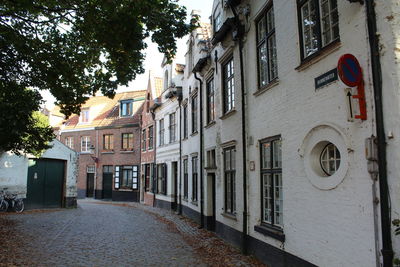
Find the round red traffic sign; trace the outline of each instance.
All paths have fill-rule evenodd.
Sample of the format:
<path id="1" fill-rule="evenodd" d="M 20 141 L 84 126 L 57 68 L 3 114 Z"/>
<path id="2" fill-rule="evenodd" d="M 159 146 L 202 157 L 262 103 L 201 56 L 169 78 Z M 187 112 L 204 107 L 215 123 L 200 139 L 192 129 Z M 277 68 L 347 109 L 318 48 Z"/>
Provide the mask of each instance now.
<path id="1" fill-rule="evenodd" d="M 338 62 L 338 73 L 340 78 L 343 82 L 345 84 L 348 86 L 353 87 L 358 86 L 362 81 L 362 70 L 358 61 L 354 55 L 350 54 L 346 54 L 342 56 L 341 56 Z"/>

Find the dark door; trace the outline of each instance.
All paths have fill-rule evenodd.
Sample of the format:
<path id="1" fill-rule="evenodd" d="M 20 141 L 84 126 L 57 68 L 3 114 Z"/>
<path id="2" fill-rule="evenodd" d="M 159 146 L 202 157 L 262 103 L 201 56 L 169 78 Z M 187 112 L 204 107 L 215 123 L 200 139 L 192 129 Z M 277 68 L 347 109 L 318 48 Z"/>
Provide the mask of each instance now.
<path id="1" fill-rule="evenodd" d="M 216 190 L 215 177 L 215 173 L 210 173 L 209 176 L 209 181 L 211 181 L 212 190 L 211 191 L 212 211 L 211 224 L 208 230 L 215 231 L 216 223 Z"/>
<path id="2" fill-rule="evenodd" d="M 27 208 L 44 208 L 61 207 L 62 203 L 64 178 L 64 161 L 44 159 L 31 159 L 29 162 L 27 182 L 27 195 L 26 204 Z"/>
<path id="3" fill-rule="evenodd" d="M 87 184 L 86 197 L 93 197 L 94 195 L 94 173 L 87 173 Z"/>
<path id="4" fill-rule="evenodd" d="M 103 173 L 103 198 L 106 199 L 111 199 L 112 197 L 112 186 L 113 174 L 111 173 Z"/>
<path id="5" fill-rule="evenodd" d="M 173 207 L 175 211 L 177 209 L 178 199 L 177 192 L 178 184 L 177 177 L 178 179 L 177 166 L 177 162 L 172 162 L 174 184 L 174 203 Z"/>

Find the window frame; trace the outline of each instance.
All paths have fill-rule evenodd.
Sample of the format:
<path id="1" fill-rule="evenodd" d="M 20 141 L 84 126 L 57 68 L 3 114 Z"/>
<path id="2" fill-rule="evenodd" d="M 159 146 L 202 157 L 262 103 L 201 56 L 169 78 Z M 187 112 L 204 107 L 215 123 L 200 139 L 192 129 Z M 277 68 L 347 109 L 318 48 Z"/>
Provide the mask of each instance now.
<path id="1" fill-rule="evenodd" d="M 195 95 L 191 96 L 191 120 L 192 134 L 197 133 L 198 131 L 198 96 L 197 94 L 193 94 Z"/>
<path id="2" fill-rule="evenodd" d="M 91 137 L 89 136 L 81 136 L 81 152 L 90 152 L 91 142 Z M 84 147 L 83 144 L 83 139 L 85 139 L 85 150 L 82 148 Z"/>
<path id="3" fill-rule="evenodd" d="M 340 29 L 339 27 L 340 21 L 337 2 L 336 0 L 337 13 L 338 21 L 337 20 L 338 28 L 338 36 L 335 40 L 332 36 L 332 40 L 327 44 L 323 44 L 322 35 L 321 11 L 321 0 L 297 0 L 297 8 L 298 24 L 299 36 L 300 52 L 300 56 L 301 62 L 307 61 L 318 56 L 321 52 L 333 45 L 340 42 Z M 304 36 L 302 16 L 302 7 L 308 2 L 313 2 L 318 7 L 316 10 L 316 32 L 317 36 L 318 44 L 317 50 L 313 53 L 309 55 L 305 55 L 304 42 Z"/>
<path id="4" fill-rule="evenodd" d="M 114 141 L 113 134 L 103 134 L 103 149 L 106 150 L 113 150 L 114 148 Z"/>
<path id="5" fill-rule="evenodd" d="M 230 112 L 235 109 L 235 77 L 234 58 L 232 54 L 222 65 L 222 82 L 223 86 L 221 87 L 223 88 L 222 93 L 223 109 L 223 113 L 226 114 Z M 226 72 L 228 64 L 229 65 L 231 65 L 231 74 L 228 78 Z M 231 86 L 228 88 L 229 83 Z M 229 109 L 229 105 L 231 106 Z"/>
<path id="6" fill-rule="evenodd" d="M 70 149 L 74 149 L 74 140 L 73 136 L 69 136 L 65 137 L 65 145 L 69 147 Z"/>
<path id="7" fill-rule="evenodd" d="M 148 150 L 152 150 L 154 145 L 154 126 L 152 125 L 148 127 Z"/>
<path id="8" fill-rule="evenodd" d="M 184 139 L 188 138 L 188 104 L 185 104 L 183 107 L 183 118 L 184 116 L 183 121 L 184 125 L 183 126 L 183 137 Z"/>
<path id="9" fill-rule="evenodd" d="M 176 141 L 176 112 L 169 114 L 169 143 L 172 143 Z"/>
<path id="10" fill-rule="evenodd" d="M 165 163 L 159 163 L 161 164 L 157 164 L 157 192 L 158 194 L 167 195 L 167 190 L 168 192 L 167 185 L 167 175 L 168 177 L 167 168 L 167 164 Z"/>
<path id="11" fill-rule="evenodd" d="M 281 192 L 281 197 L 283 193 L 282 180 L 283 182 L 282 169 L 282 163 L 283 165 L 282 156 L 282 139 L 280 135 L 276 136 L 270 137 L 259 141 L 260 151 L 260 182 L 261 184 L 260 189 L 261 211 L 261 224 L 266 225 L 275 229 L 282 231 L 283 227 L 283 196 L 282 199 L 281 215 L 282 217 L 282 224 L 277 224 L 275 217 L 275 198 L 276 194 L 275 189 L 275 174 L 280 174 L 281 182 L 280 180 Z M 264 208 L 265 208 L 264 199 L 265 190 L 264 187 L 264 174 L 270 175 L 272 192 L 271 193 L 271 197 L 269 205 L 271 206 L 271 221 L 266 220 Z M 274 152 L 273 143 L 280 140 L 280 168 L 274 168 Z M 270 145 L 269 158 L 271 167 L 267 168 L 263 167 L 264 160 L 263 155 L 263 145 L 268 143 Z"/>
<path id="12" fill-rule="evenodd" d="M 198 158 L 197 156 L 193 156 L 192 159 L 192 196 L 191 198 L 192 202 L 197 203 L 198 201 Z"/>
<path id="13" fill-rule="evenodd" d="M 207 98 L 206 96 L 207 102 L 207 124 L 209 124 L 215 121 L 215 88 L 214 77 L 208 79 L 206 85 L 206 92 Z"/>
<path id="14" fill-rule="evenodd" d="M 143 129 L 142 132 L 142 141 L 141 139 L 142 143 L 142 147 L 141 150 L 144 151 L 146 151 L 146 143 L 147 145 L 146 141 L 147 143 L 146 136 L 146 131 L 147 133 L 146 129 Z"/>
<path id="15" fill-rule="evenodd" d="M 133 115 L 133 100 L 121 100 L 120 103 L 120 117 L 128 117 Z M 126 108 L 127 113 L 125 115 L 124 112 L 124 106 L 127 105 L 127 110 Z"/>
<path id="16" fill-rule="evenodd" d="M 134 147 L 134 138 L 133 133 L 122 133 L 121 136 L 121 149 L 126 149 L 124 150 L 133 149 Z M 127 140 L 127 147 L 125 147 L 125 140 Z M 124 137 L 127 136 L 127 139 Z"/>
<path id="17" fill-rule="evenodd" d="M 163 146 L 165 143 L 165 138 L 164 140 L 165 132 L 164 118 L 163 118 L 159 120 L 159 146 Z"/>
<path id="18" fill-rule="evenodd" d="M 256 27 L 256 39 L 257 61 L 257 79 L 258 89 L 260 90 L 266 87 L 273 82 L 278 79 L 278 70 L 276 44 L 276 34 L 275 19 L 275 15 L 272 0 L 264 9 L 260 15 L 259 15 L 255 21 Z M 266 82 L 263 86 L 261 79 L 260 56 L 260 47 L 264 45 L 265 44 L 267 59 L 267 65 L 266 71 L 267 73 Z M 275 46 L 275 71 L 276 75 L 272 78 L 271 71 L 271 63 L 272 57 L 270 53 L 270 40 L 274 40 Z M 260 36 L 259 22 L 263 20 L 265 21 L 265 35 L 261 41 L 259 38 Z M 268 31 L 268 13 L 272 10 L 273 29 L 270 31 Z"/>
<path id="19" fill-rule="evenodd" d="M 90 121 L 90 115 L 89 110 L 90 112 L 89 108 L 83 108 L 81 109 L 80 118 L 79 116 L 80 123 L 89 123 Z"/>
<path id="20" fill-rule="evenodd" d="M 224 164 L 223 168 L 224 172 L 224 212 L 228 214 L 236 215 L 236 146 L 231 146 L 223 149 L 223 154 Z M 227 163 L 227 157 L 229 150 L 229 169 L 226 163 Z M 228 189 L 228 180 L 229 182 L 229 192 Z M 230 198 L 228 200 L 228 193 Z"/>

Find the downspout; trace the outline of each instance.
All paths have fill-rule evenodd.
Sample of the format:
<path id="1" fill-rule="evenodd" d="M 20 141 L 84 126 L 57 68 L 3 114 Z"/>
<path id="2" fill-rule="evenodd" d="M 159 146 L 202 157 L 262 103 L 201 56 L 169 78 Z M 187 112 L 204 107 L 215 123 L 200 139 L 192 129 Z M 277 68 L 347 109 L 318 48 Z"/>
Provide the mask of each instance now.
<path id="1" fill-rule="evenodd" d="M 199 94 L 199 98 L 200 124 L 199 135 L 200 133 L 200 221 L 200 228 L 204 228 L 204 197 L 203 188 L 204 184 L 203 179 L 203 149 L 204 151 L 203 144 L 203 114 L 202 110 L 203 104 L 202 96 L 203 94 L 202 90 L 203 84 L 202 80 L 197 76 L 197 72 L 193 72 L 194 74 L 195 79 L 199 81 L 200 84 L 198 94 Z"/>
<path id="2" fill-rule="evenodd" d="M 153 196 L 153 207 L 155 207 L 156 199 L 156 183 L 157 179 L 155 177 L 157 176 L 156 169 L 157 171 L 156 162 L 156 158 L 157 140 L 157 131 L 156 126 L 157 124 L 155 120 L 155 116 L 154 109 L 151 113 L 154 125 L 153 138 L 155 141 L 153 145 L 154 145 L 153 158 L 153 168 L 152 172 L 153 176 L 152 178 L 153 182 L 152 188 Z"/>
<path id="3" fill-rule="evenodd" d="M 232 3 L 228 1 L 228 3 L 234 15 L 235 19 L 235 25 L 237 33 L 237 39 L 239 44 L 240 64 L 240 78 L 241 82 L 240 86 L 241 92 L 241 114 L 242 122 L 241 120 L 242 128 L 242 147 L 243 155 L 242 159 L 243 171 L 243 212 L 242 245 L 242 253 L 247 255 L 248 224 L 247 219 L 248 221 L 247 185 L 247 156 L 246 127 L 245 104 L 245 94 L 244 79 L 243 56 L 243 33 L 242 28 L 244 27 L 240 23 L 239 17 Z"/>
<path id="4" fill-rule="evenodd" d="M 178 214 L 181 215 L 182 213 L 182 167 L 182 107 L 181 105 L 183 96 L 183 92 L 181 91 L 180 95 L 178 96 L 179 106 L 179 190 L 178 188 L 179 195 Z"/>
<path id="5" fill-rule="evenodd" d="M 375 8 L 374 10 L 375 0 L 370 0 L 365 2 L 366 4 L 366 11 L 371 58 L 371 64 L 373 80 L 376 124 L 377 131 L 378 153 L 379 178 L 380 198 L 382 243 L 382 246 L 383 267 L 392 267 L 394 254 L 392 246 L 391 233 L 391 214 L 387 174 L 386 147 L 383 107 L 382 94 L 382 74 L 379 50 L 379 39 L 377 35 L 377 26 Z"/>

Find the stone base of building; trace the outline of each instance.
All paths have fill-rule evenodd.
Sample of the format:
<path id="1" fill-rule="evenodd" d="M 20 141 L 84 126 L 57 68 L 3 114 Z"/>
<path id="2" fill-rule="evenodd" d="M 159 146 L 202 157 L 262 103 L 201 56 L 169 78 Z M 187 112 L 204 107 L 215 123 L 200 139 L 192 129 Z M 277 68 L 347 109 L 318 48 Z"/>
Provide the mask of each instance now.
<path id="1" fill-rule="evenodd" d="M 129 191 L 112 191 L 112 201 L 120 201 L 135 202 L 139 202 L 140 199 L 139 192 Z"/>
<path id="2" fill-rule="evenodd" d="M 153 206 L 154 202 L 154 195 L 150 193 L 145 192 L 144 195 L 144 204 L 149 206 Z"/>
<path id="3" fill-rule="evenodd" d="M 67 208 L 76 208 L 77 206 L 77 198 L 75 197 L 65 197 L 64 202 L 64 207 Z"/>
<path id="4" fill-rule="evenodd" d="M 174 210 L 175 208 L 175 203 L 163 200 L 157 199 L 156 197 L 155 202 L 155 207 L 156 207 L 169 210 Z"/>
<path id="5" fill-rule="evenodd" d="M 86 189 L 78 189 L 77 193 L 78 193 L 77 197 L 78 199 L 82 199 L 86 198 Z"/>
<path id="6" fill-rule="evenodd" d="M 253 255 L 261 261 L 269 266 L 280 267 L 315 267 L 317 266 L 300 258 L 259 240 L 251 236 L 247 236 L 247 240 L 246 245 L 247 249 L 247 253 Z M 226 225 L 222 223 L 217 221 L 216 224 L 216 231 L 217 235 L 231 244 L 241 249 L 243 245 L 243 236 L 241 232 Z"/>

